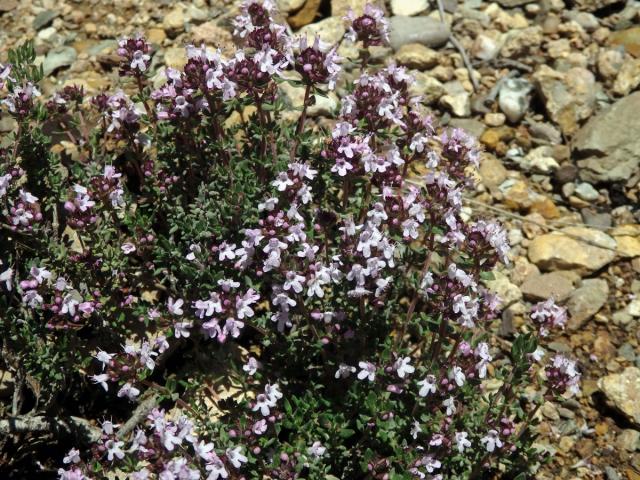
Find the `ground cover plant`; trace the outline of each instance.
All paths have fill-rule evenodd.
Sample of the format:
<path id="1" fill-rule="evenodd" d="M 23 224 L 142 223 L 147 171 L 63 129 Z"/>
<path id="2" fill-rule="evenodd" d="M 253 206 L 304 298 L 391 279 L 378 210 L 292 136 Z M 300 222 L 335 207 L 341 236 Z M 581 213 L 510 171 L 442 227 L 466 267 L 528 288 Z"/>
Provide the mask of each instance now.
<path id="1" fill-rule="evenodd" d="M 527 477 L 543 456 L 533 446 L 532 423 L 544 398 L 576 393 L 580 376 L 575 363 L 565 356 L 545 354 L 538 341 L 566 322 L 566 312 L 550 300 L 534 306 L 529 325 L 506 346 L 493 334 L 500 300 L 481 286 L 498 262 L 508 263 L 508 243 L 500 226 L 491 220 L 470 218 L 461 207 L 464 191 L 471 188 L 480 153 L 474 139 L 459 129 L 442 129 L 407 88 L 412 80 L 402 67 L 374 65 L 368 49 L 387 41 L 387 25 L 380 9 L 369 5 L 362 16 L 348 15 L 345 40 L 361 46 L 359 77 L 350 85 L 331 130 L 308 121 L 308 109 L 339 82 L 343 62 L 335 45 L 291 37 L 274 20 L 270 2 L 248 1 L 235 23 L 238 51 L 221 53 L 202 45 L 187 46 L 184 70 L 165 69 L 166 82 L 155 88 L 150 80 L 153 50 L 142 36 L 122 39 L 119 50 L 123 89 L 87 98 L 79 87 L 67 87 L 50 99 L 42 99 L 37 84 L 41 77 L 30 44 L 12 52 L 9 64 L 0 66 L 3 105 L 16 120 L 18 128 L 0 154 L 2 333 L 2 361 L 16 372 L 17 385 L 7 413 L 5 448 L 17 470 L 38 456 L 50 462 L 52 434 L 66 450 L 58 457 L 60 478 L 206 479 L 299 478 L 381 479 Z M 285 81 L 304 88 L 303 108 L 293 121 L 277 89 Z M 65 136 L 76 155 L 51 148 L 53 138 Z"/>

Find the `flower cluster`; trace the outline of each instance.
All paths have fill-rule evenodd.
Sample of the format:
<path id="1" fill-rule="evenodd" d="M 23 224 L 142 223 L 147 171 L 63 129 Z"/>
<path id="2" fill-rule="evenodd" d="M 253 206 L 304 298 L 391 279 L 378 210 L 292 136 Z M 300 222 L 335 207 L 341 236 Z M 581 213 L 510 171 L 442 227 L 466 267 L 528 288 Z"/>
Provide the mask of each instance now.
<path id="1" fill-rule="evenodd" d="M 351 42 L 362 41 L 364 48 L 380 45 L 389 42 L 389 26 L 382 9 L 371 4 L 366 4 L 363 15 L 357 17 L 355 13 L 350 9 L 344 19 L 347 24 L 348 30 L 346 36 Z"/>
<path id="2" fill-rule="evenodd" d="M 151 57 L 151 46 L 142 36 L 138 35 L 133 38 L 124 38 L 119 41 L 119 47 L 116 53 L 121 57 L 120 68 L 120 75 L 127 76 L 141 77 L 149 69 Z"/>
<path id="3" fill-rule="evenodd" d="M 153 409 L 146 418 L 144 428 L 137 429 L 129 442 L 123 441 L 118 429 L 119 425 L 107 420 L 103 421 L 101 427 L 102 435 L 91 451 L 92 459 L 125 464 L 129 461 L 144 465 L 129 474 L 128 478 L 135 480 L 147 480 L 152 478 L 167 479 L 200 479 L 215 480 L 228 478 L 231 472 L 238 470 L 247 460 L 240 447 L 231 446 L 217 453 L 214 443 L 203 440 L 198 436 L 193 419 L 183 414 L 174 420 L 162 409 Z M 85 473 L 90 469 L 90 459 L 83 461 L 79 450 L 71 449 L 63 460 L 69 467 L 58 471 L 60 480 L 83 480 L 92 478 Z"/>

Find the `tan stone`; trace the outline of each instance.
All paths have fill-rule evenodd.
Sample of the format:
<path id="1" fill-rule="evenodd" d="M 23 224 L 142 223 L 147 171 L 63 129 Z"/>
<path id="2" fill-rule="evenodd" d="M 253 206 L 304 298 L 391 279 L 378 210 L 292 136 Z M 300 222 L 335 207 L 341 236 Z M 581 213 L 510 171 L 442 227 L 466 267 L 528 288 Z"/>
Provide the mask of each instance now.
<path id="1" fill-rule="evenodd" d="M 640 27 L 636 26 L 628 29 L 612 32 L 609 38 L 609 44 L 616 46 L 623 46 L 627 52 L 636 57 L 640 57 Z"/>
<path id="2" fill-rule="evenodd" d="M 481 158 L 479 170 L 482 181 L 483 184 L 489 188 L 496 188 L 506 180 L 508 176 L 508 171 L 504 166 L 501 161 L 497 159 L 494 155 L 485 152 L 481 154 Z"/>
<path id="3" fill-rule="evenodd" d="M 436 51 L 421 44 L 415 43 L 410 43 L 402 46 L 394 55 L 398 64 L 410 68 L 414 68 L 420 70 L 425 70 L 436 66 L 441 56 L 441 54 Z"/>
<path id="4" fill-rule="evenodd" d="M 167 38 L 166 34 L 164 30 L 160 28 L 150 28 L 147 33 L 147 39 L 150 43 L 155 44 L 161 45 L 163 41 Z"/>
<path id="5" fill-rule="evenodd" d="M 628 224 L 626 225 L 620 225 L 610 232 L 617 243 L 617 248 L 621 255 L 621 256 L 630 258 L 640 256 L 640 225 L 636 224 Z"/>
<path id="6" fill-rule="evenodd" d="M 234 44 L 232 34 L 230 31 L 219 26 L 213 21 L 209 21 L 194 27 L 193 28 L 190 33 L 194 44 L 199 45 L 203 43 L 210 46 L 221 49 L 223 54 L 231 55 L 234 49 Z"/>
<path id="7" fill-rule="evenodd" d="M 603 377 L 598 382 L 598 386 L 604 394 L 609 404 L 624 414 L 628 420 L 636 425 L 640 425 L 640 394 L 640 369 L 633 367 L 628 367 L 620 374 L 614 374 Z"/>
<path id="8" fill-rule="evenodd" d="M 164 59 L 165 66 L 180 70 L 186 65 L 187 59 L 185 49 L 180 47 L 171 47 L 166 49 Z"/>
<path id="9" fill-rule="evenodd" d="M 550 198 L 541 196 L 539 199 L 534 200 L 530 208 L 530 212 L 538 213 L 546 219 L 554 219 L 560 217 L 560 213 L 556 205 Z"/>
<path id="10" fill-rule="evenodd" d="M 587 274 L 598 270 L 610 263 L 615 257 L 615 253 L 612 249 L 616 249 L 616 241 L 608 235 L 600 231 L 583 227 L 569 227 L 560 232 L 555 232 L 539 236 L 531 241 L 528 252 L 529 259 L 543 270 L 553 270 L 558 269 L 575 270 L 583 274 Z M 608 248 L 600 248 L 579 239 L 585 239 Z"/>

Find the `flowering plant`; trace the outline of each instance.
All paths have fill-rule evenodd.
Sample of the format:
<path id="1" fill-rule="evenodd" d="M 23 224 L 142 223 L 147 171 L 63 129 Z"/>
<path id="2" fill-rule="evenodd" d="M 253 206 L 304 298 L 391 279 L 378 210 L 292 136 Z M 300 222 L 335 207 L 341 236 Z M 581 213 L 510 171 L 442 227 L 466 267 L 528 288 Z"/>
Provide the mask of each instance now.
<path id="1" fill-rule="evenodd" d="M 530 328 L 514 337 L 508 352 L 492 331 L 500 300 L 481 285 L 498 262 L 509 263 L 506 237 L 498 223 L 469 217 L 463 208 L 463 192 L 473 187 L 471 172 L 480 159 L 475 140 L 459 129 L 439 129 L 409 88 L 411 77 L 395 64 L 373 69 L 365 52 L 354 85 L 340 85 L 338 45 L 324 45 L 318 39 L 293 41 L 275 21 L 270 1 L 249 0 L 234 23 L 239 48 L 235 53 L 188 45 L 184 70 L 165 69 L 166 83 L 153 90 L 149 81 L 153 51 L 141 35 L 119 43 L 124 90 L 88 98 L 80 87 L 68 87 L 47 102 L 40 102 L 30 45 L 13 54 L 10 65 L 0 67 L 5 106 L 18 124 L 10 149 L 1 150 L 2 262 L 3 360 L 18 372 L 13 414 L 60 412 L 70 400 L 78 404 L 65 413 L 102 418 L 100 430 L 93 426 L 63 458 L 62 479 L 104 478 L 115 472 L 134 479 L 305 478 L 477 478 L 489 471 L 523 473 L 537 460 L 530 428 L 542 397 L 521 401 L 525 386 L 538 382 L 543 396 L 575 394 L 579 376 L 575 363 L 559 355 L 546 362 L 537 340 L 565 322 L 566 312 L 551 301 L 535 306 Z M 348 38 L 367 47 L 387 41 L 387 25 L 380 9 L 369 5 L 362 16 L 348 14 Z M 330 126 L 313 124 L 308 117 L 315 98 L 338 86 L 346 89 L 337 120 Z M 281 88 L 283 81 L 305 90 L 302 110 L 297 120 L 286 114 Z M 44 120 L 68 136 L 74 154 L 50 147 L 55 139 L 44 134 Z"/>

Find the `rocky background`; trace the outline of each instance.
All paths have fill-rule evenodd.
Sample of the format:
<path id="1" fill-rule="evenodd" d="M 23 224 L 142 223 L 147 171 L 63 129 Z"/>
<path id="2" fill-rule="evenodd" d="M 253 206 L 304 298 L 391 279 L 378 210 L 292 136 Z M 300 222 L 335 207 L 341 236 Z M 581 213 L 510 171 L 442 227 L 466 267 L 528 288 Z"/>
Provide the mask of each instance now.
<path id="1" fill-rule="evenodd" d="M 640 204 L 640 2 L 611 0 L 496 0 L 442 0 L 443 11 L 427 0 L 390 0 L 386 5 L 392 27 L 391 46 L 375 50 L 374 62 L 394 61 L 409 68 L 416 79 L 413 92 L 423 96 L 443 125 L 460 126 L 478 136 L 485 151 L 479 173 L 480 187 L 475 198 L 467 198 L 469 211 L 499 217 L 508 229 L 515 264 L 488 283 L 505 300 L 501 331 L 505 339 L 524 323 L 528 304 L 552 295 L 567 306 L 572 318 L 566 331 L 546 347 L 554 352 L 573 351 L 580 359 L 584 382 L 582 395 L 562 404 L 546 403 L 540 412 L 540 446 L 554 455 L 535 475 L 541 479 L 595 478 L 640 479 Z M 142 31 L 154 45 L 154 82 L 161 82 L 163 65 L 182 67 L 185 44 L 205 42 L 231 52 L 233 42 L 229 20 L 238 12 L 237 2 L 221 0 L 172 1 L 168 0 L 0 0 L 0 61 L 6 61 L 6 50 L 28 38 L 33 38 L 47 78 L 43 87 L 45 97 L 66 84 L 80 84 L 91 94 L 117 85 L 117 38 Z M 364 0 L 278 0 L 283 17 L 294 32 L 319 36 L 326 41 L 336 43 L 345 32 L 341 18 L 350 6 L 361 11 Z M 311 113 L 319 123 L 329 122 L 338 97 L 320 98 Z M 293 106 L 302 104 L 302 91 L 286 85 L 283 92 Z M 11 394 L 12 379 L 0 369 L 0 396 Z M 348 60 L 357 58 L 358 50 L 344 44 L 338 52 Z M 13 128 L 12 119 L 0 116 L 0 138 Z M 62 140 L 56 147 L 74 157 L 73 145 Z"/>

